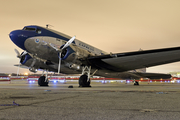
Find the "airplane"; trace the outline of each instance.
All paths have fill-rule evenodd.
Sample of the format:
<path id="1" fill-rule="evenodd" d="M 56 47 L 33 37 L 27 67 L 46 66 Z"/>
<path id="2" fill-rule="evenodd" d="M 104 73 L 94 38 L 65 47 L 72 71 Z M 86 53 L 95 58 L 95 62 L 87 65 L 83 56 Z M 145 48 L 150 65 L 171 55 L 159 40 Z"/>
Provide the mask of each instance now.
<path id="1" fill-rule="evenodd" d="M 101 50 L 83 42 L 77 39 L 76 40 L 76 36 L 71 37 L 67 35 L 49 28 L 48 26 L 44 27 L 39 26 L 35 25 L 29 25 L 20 30 L 15 30 L 10 32 L 9 36 L 12 42 L 24 51 L 20 54 L 18 50 L 15 49 L 18 58 L 20 58 L 20 62 L 19 66 L 28 68 L 32 72 L 36 72 L 39 70 L 43 70 L 42 76 L 38 80 L 38 86 L 48 86 L 48 79 L 47 75 L 49 71 L 67 74 L 81 74 L 79 81 L 79 87 L 91 87 L 90 83 L 90 79 L 94 76 L 100 76 L 110 78 L 119 78 L 128 80 L 129 79 L 134 80 L 134 85 L 140 85 L 135 79 L 145 78 L 154 79 L 167 79 L 171 78 L 171 74 L 151 73 L 147 73 L 145 68 L 165 64 L 180 61 L 180 47 L 167 48 L 148 50 L 143 50 L 130 52 L 118 53 L 108 53 Z M 44 72 L 44 71 L 46 71 L 46 76 Z"/>

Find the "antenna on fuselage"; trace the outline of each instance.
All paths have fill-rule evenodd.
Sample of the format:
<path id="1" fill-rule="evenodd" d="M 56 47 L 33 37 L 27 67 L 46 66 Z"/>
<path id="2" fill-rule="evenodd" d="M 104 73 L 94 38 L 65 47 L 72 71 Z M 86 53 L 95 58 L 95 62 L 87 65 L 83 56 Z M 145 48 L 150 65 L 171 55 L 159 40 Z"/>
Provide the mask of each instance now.
<path id="1" fill-rule="evenodd" d="M 51 24 L 46 24 L 46 28 L 53 27 L 55 26 L 49 25 Z"/>

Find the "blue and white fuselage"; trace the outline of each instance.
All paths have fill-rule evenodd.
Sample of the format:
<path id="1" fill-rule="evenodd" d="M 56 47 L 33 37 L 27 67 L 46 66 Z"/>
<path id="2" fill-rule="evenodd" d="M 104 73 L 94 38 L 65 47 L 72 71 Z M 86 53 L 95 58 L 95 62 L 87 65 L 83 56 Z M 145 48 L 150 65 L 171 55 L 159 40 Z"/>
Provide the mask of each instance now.
<path id="1" fill-rule="evenodd" d="M 25 26 L 22 30 L 18 30 L 12 31 L 9 35 L 11 39 L 17 46 L 31 54 L 31 56 L 33 56 L 44 62 L 46 61 L 50 63 L 58 64 L 59 59 L 58 54 L 60 54 L 49 45 L 49 44 L 53 44 L 55 47 L 60 48 L 72 37 L 69 36 L 51 29 L 38 26 Z M 66 60 L 65 63 L 69 65 L 72 64 L 81 65 L 82 63 L 83 62 L 79 61 L 84 59 L 88 56 L 93 56 L 107 54 L 101 50 L 94 47 L 83 42 L 79 40 L 75 39 L 73 42 L 66 50 L 62 52 L 62 57 L 61 55 L 62 60 Z M 25 64 L 26 61 L 27 63 L 27 59 L 30 59 L 30 56 L 26 56 L 25 61 L 21 60 L 21 64 Z M 56 69 L 57 65 L 56 67 L 53 67 Z"/>
<path id="2" fill-rule="evenodd" d="M 25 26 L 22 30 L 16 30 L 12 31 L 9 35 L 14 44 L 15 44 L 20 48 L 25 51 L 21 54 L 16 50 L 17 56 L 20 60 L 21 64 L 28 67 L 30 71 L 35 72 L 39 69 L 48 71 L 59 72 L 69 74 L 82 74 L 79 80 L 79 84 L 83 86 L 89 85 L 89 77 L 94 76 L 92 75 L 107 77 L 127 79 L 138 79 L 143 77 L 156 79 L 159 78 L 168 78 L 172 77 L 168 74 L 162 74 L 146 73 L 146 67 L 149 67 L 173 62 L 180 61 L 179 52 L 180 54 L 180 47 L 168 48 L 151 50 L 120 53 L 113 54 L 111 53 L 109 54 L 103 51 L 85 43 L 79 40 L 75 39 L 75 36 L 71 38 L 70 36 L 64 34 L 51 29 L 33 25 L 29 26 Z"/>

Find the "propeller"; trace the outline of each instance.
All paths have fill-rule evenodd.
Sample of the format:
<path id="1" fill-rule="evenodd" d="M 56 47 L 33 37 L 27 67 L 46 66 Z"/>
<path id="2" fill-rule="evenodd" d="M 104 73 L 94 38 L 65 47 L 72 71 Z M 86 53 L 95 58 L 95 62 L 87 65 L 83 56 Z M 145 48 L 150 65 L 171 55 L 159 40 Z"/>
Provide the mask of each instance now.
<path id="1" fill-rule="evenodd" d="M 21 55 L 17 49 L 14 49 L 14 50 L 16 53 L 18 58 L 20 58 L 28 53 L 27 51 L 23 51 Z"/>
<path id="2" fill-rule="evenodd" d="M 21 55 L 20 54 L 18 50 L 16 49 L 13 50 L 16 52 L 18 58 L 20 58 Z"/>
<path id="3" fill-rule="evenodd" d="M 21 57 L 27 54 L 29 52 L 25 51 L 24 51 L 21 55 L 17 49 L 14 49 L 15 53 L 16 51 L 17 57 L 21 59 Z M 20 63 L 19 64 L 17 72 L 17 77 L 19 73 Z"/>
<path id="4" fill-rule="evenodd" d="M 74 36 L 61 48 L 60 49 L 55 47 L 54 45 L 50 43 L 49 45 L 57 51 L 59 52 L 59 58 L 58 71 L 58 75 L 60 73 L 61 59 L 61 55 L 63 50 L 69 46 L 70 46 L 71 43 L 75 40 L 76 36 Z"/>

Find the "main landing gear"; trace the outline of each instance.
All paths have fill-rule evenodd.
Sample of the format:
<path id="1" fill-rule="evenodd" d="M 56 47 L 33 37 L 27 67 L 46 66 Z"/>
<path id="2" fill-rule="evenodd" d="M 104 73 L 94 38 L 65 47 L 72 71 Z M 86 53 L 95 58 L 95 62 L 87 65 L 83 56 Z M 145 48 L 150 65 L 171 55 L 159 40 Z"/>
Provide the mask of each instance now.
<path id="1" fill-rule="evenodd" d="M 49 81 L 48 80 L 48 70 L 45 77 L 44 72 L 44 70 L 42 75 L 38 80 L 38 85 L 41 86 L 48 86 Z"/>
<path id="2" fill-rule="evenodd" d="M 92 77 L 95 73 L 97 70 L 91 75 L 90 76 L 91 66 L 84 66 L 82 69 L 82 74 L 79 79 L 79 87 L 91 87 L 90 84 L 91 80 L 90 82 L 90 77 Z"/>
<path id="3" fill-rule="evenodd" d="M 81 75 L 79 79 L 79 87 L 91 87 L 90 84 L 90 77 L 89 80 L 87 75 Z"/>

